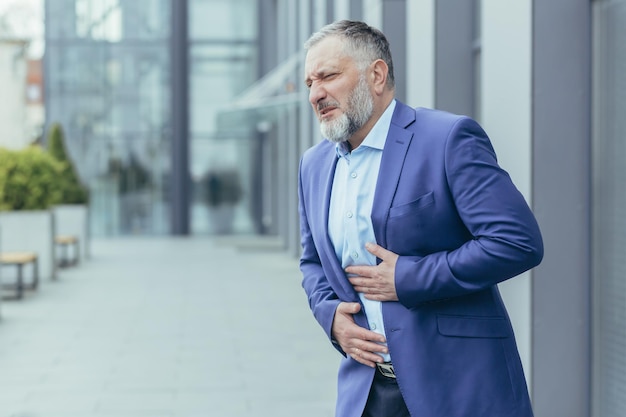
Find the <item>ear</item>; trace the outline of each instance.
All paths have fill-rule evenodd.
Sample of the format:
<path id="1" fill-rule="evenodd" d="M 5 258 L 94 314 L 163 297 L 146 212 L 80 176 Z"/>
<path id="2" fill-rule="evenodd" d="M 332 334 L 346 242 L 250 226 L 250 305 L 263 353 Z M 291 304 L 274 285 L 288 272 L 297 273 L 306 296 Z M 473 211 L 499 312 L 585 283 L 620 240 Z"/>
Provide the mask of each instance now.
<path id="1" fill-rule="evenodd" d="M 388 72 L 388 66 L 382 59 L 378 59 L 372 63 L 372 69 L 373 87 L 375 92 L 380 95 L 383 93 L 386 87 Z"/>

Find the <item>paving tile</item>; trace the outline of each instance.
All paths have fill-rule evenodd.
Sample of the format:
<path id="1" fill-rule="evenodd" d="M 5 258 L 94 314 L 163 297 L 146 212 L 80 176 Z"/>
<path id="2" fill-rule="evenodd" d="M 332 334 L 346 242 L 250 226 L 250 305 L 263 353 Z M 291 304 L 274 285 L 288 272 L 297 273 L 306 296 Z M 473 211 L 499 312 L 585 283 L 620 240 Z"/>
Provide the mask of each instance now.
<path id="1" fill-rule="evenodd" d="M 98 400 L 96 409 L 98 413 L 111 413 L 115 412 L 122 413 L 136 412 L 147 413 L 171 413 L 173 409 L 175 396 L 173 391 L 156 389 L 154 390 L 149 390 L 141 388 L 136 390 L 122 389 L 101 394 Z"/>
<path id="2" fill-rule="evenodd" d="M 23 389 L 17 388 L 14 386 L 4 386 L 0 388 L 0 404 L 17 404 L 24 403 L 26 400 L 28 395 Z"/>
<path id="3" fill-rule="evenodd" d="M 336 370 L 339 358 L 310 313 L 301 286 L 297 260 L 279 251 L 271 250 L 254 251 L 255 244 L 242 244 L 246 239 L 168 238 L 95 239 L 92 243 L 92 258 L 77 267 L 61 270 L 58 282 L 43 282 L 40 289 L 19 302 L 7 301 L 2 304 L 3 319 L 0 323 L 0 417 L 131 417 L 230 417 L 333 416 Z"/>
<path id="4" fill-rule="evenodd" d="M 88 414 L 96 411 L 97 401 L 97 397 L 92 390 L 77 390 L 74 388 L 67 390 L 55 389 L 51 390 L 48 386 L 29 390 L 26 401 L 27 405 L 24 408 L 25 412 L 44 415 L 54 412 L 75 413 L 81 413 Z"/>

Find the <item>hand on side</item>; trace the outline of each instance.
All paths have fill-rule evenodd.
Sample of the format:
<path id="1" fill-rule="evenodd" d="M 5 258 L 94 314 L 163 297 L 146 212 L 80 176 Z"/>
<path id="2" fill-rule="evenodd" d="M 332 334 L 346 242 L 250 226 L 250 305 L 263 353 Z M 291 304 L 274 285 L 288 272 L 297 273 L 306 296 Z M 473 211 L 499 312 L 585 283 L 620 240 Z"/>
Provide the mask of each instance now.
<path id="1" fill-rule="evenodd" d="M 387 347 L 381 344 L 387 343 L 384 336 L 359 326 L 354 321 L 353 315 L 359 312 L 361 308 L 360 303 L 350 303 L 342 302 L 337 307 L 333 321 L 332 330 L 332 337 L 338 343 L 345 353 L 357 361 L 367 366 L 374 367 L 376 362 L 384 362 L 380 353 L 388 353 Z"/>

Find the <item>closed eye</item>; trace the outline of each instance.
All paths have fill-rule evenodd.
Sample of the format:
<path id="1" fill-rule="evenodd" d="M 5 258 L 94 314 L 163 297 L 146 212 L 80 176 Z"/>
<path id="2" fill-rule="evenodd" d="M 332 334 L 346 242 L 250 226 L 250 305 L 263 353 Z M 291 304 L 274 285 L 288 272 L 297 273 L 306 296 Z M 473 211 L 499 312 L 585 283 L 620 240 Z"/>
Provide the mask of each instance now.
<path id="1" fill-rule="evenodd" d="M 331 80 L 340 74 L 339 72 L 332 72 L 334 73 L 322 74 L 317 76 L 316 79 L 319 80 L 325 80 L 323 81 Z M 314 80 L 309 79 L 305 80 L 306 89 L 311 89 Z"/>

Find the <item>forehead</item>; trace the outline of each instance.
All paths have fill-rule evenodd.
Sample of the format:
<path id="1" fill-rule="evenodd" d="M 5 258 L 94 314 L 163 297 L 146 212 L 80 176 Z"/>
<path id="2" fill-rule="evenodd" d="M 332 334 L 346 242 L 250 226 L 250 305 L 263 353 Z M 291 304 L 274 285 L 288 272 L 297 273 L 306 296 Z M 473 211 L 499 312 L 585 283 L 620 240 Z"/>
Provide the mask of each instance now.
<path id="1" fill-rule="evenodd" d="M 317 73 L 322 72 L 329 68 L 344 67 L 353 63 L 352 58 L 345 53 L 342 40 L 337 36 L 331 36 L 322 40 L 308 50 L 305 62 L 305 76 L 309 77 Z"/>

